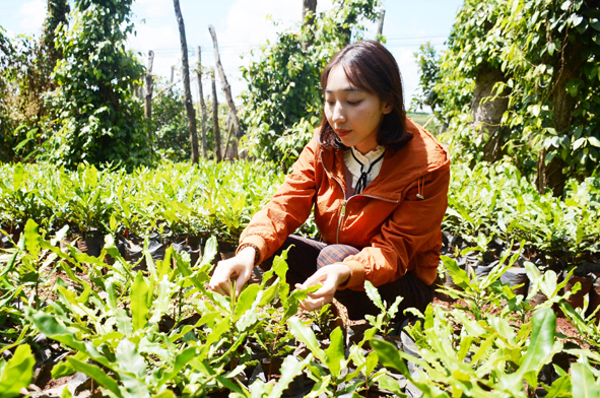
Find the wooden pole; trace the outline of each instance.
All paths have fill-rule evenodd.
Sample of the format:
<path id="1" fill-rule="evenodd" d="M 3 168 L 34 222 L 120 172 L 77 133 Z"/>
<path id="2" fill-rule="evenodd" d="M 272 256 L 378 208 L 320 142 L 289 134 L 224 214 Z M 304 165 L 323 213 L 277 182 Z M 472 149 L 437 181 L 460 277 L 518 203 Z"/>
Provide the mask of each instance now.
<path id="1" fill-rule="evenodd" d="M 149 50 L 148 55 L 148 61 L 147 72 L 145 77 L 146 91 L 144 100 L 145 102 L 145 115 L 146 119 L 150 121 L 152 117 L 152 108 L 153 82 L 152 71 L 153 67 L 154 53 L 152 50 Z M 148 129 L 147 136 L 148 142 L 150 149 L 151 154 L 154 154 L 153 148 L 153 144 L 152 135 L 151 129 Z"/>
<path id="2" fill-rule="evenodd" d="M 216 34 L 214 27 L 211 25 L 209 25 L 209 31 L 211 35 L 213 43 L 215 59 L 215 63 L 219 74 L 223 91 L 226 97 L 227 102 L 235 129 L 235 136 L 236 138 L 233 147 L 234 157 L 238 157 L 237 148 L 237 137 L 241 137 L 242 133 L 238 118 L 236 109 L 231 93 L 231 89 L 226 77 L 220 58 Z"/>
<path id="3" fill-rule="evenodd" d="M 218 107 L 217 92 L 216 88 L 215 73 L 213 69 L 211 72 L 212 99 L 213 121 L 213 130 L 215 142 L 215 157 L 217 162 L 221 162 L 222 158 L 221 153 L 221 144 L 219 127 L 218 116 Z"/>
<path id="4" fill-rule="evenodd" d="M 145 102 L 145 116 L 147 119 L 151 119 L 152 113 L 151 102 L 152 104 L 153 86 L 152 70 L 153 66 L 154 53 L 151 49 L 148 54 L 148 61 L 147 72 L 145 78 L 146 87 Z"/>
<path id="5" fill-rule="evenodd" d="M 189 129 L 191 146 L 191 159 L 193 164 L 197 164 L 199 161 L 198 142 L 197 133 L 196 118 L 190 88 L 188 54 L 184 23 L 180 7 L 179 0 L 173 0 L 176 15 L 179 27 L 182 53 L 182 76 L 184 88 L 184 97 Z"/>
<path id="6" fill-rule="evenodd" d="M 231 137 L 233 129 L 233 124 L 231 119 L 231 115 L 230 113 L 227 122 L 227 128 L 228 134 L 226 140 L 226 142 L 224 154 L 224 158 L 226 159 L 228 158 L 227 153 L 228 153 L 231 140 Z"/>
<path id="7" fill-rule="evenodd" d="M 207 148 L 206 125 L 206 121 L 207 117 L 206 110 L 206 105 L 204 99 L 202 83 L 202 75 L 201 52 L 201 47 L 199 46 L 197 47 L 198 53 L 198 58 L 197 75 L 199 91 L 200 100 L 201 108 L 201 132 L 202 150 L 203 156 L 206 160 L 207 156 Z"/>

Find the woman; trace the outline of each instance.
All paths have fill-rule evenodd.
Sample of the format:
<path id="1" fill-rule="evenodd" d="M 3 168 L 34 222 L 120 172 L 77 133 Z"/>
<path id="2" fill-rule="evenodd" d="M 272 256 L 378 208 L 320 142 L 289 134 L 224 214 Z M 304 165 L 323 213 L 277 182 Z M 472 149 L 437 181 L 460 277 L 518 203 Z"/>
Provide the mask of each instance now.
<path id="1" fill-rule="evenodd" d="M 219 263 L 209 285 L 213 291 L 229 294 L 230 278 L 236 279 L 238 292 L 248 280 L 255 264 L 268 268 L 274 256 L 293 245 L 288 253 L 288 282 L 302 289 L 322 282 L 322 287 L 301 303 L 304 310 L 315 310 L 335 298 L 347 307 L 349 318 L 354 320 L 379 312 L 364 293 L 364 283 L 367 279 L 377 287 L 382 297 L 390 305 L 398 295 L 404 297 L 396 320 L 401 320 L 406 307 L 416 307 L 423 311 L 433 298 L 432 284 L 436 278 L 441 244 L 441 223 L 446 209 L 450 162 L 446 150 L 430 134 L 407 118 L 404 108 L 400 72 L 394 58 L 386 48 L 374 41 L 360 41 L 346 47 L 335 56 L 322 73 L 321 82 L 325 98 L 323 119 L 313 139 L 304 149 L 290 174 L 269 203 L 255 215 L 242 234 L 236 256 Z M 291 235 L 307 218 L 313 206 L 316 220 L 324 242 L 318 242 Z"/>

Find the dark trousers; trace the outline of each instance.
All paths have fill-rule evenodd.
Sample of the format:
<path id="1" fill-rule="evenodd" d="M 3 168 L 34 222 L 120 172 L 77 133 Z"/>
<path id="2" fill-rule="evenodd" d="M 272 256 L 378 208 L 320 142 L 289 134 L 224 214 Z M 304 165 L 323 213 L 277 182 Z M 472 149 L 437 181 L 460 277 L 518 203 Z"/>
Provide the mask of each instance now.
<path id="1" fill-rule="evenodd" d="M 318 269 L 337 262 L 341 262 L 347 257 L 358 253 L 359 249 L 346 245 L 330 245 L 294 235 L 290 235 L 278 251 L 270 258 L 265 260 L 260 266 L 264 269 L 270 269 L 274 257 L 281 254 L 285 250 L 289 248 L 287 260 L 288 270 L 286 275 L 287 281 L 292 288 L 297 283 L 302 283 Z M 400 322 L 407 318 L 403 313 L 406 308 L 414 307 L 424 312 L 427 305 L 433 301 L 434 291 L 431 286 L 427 286 L 410 272 L 396 280 L 378 287 L 379 293 L 388 306 L 394 302 L 397 296 L 403 296 L 395 321 Z M 350 320 L 362 320 L 366 314 L 377 315 L 380 311 L 372 302 L 364 291 L 356 291 L 347 289 L 337 291 L 334 297 L 347 308 Z"/>

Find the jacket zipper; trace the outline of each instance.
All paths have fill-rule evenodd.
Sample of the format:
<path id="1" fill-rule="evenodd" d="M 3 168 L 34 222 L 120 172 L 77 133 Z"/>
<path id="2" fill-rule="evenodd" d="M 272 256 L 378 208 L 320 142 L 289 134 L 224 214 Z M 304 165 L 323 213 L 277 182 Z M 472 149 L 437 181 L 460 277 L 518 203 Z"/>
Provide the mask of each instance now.
<path id="1" fill-rule="evenodd" d="M 336 243 L 339 244 L 339 234 L 342 222 L 345 216 L 345 212 L 346 208 L 347 200 L 344 199 L 342 206 L 342 207 L 338 221 L 338 225 L 336 235 Z"/>
<path id="2" fill-rule="evenodd" d="M 322 156 L 322 152 L 320 153 L 321 163 L 326 173 L 329 177 L 336 181 L 342 190 L 344 199 L 342 203 L 342 207 L 340 213 L 336 235 L 336 244 L 339 244 L 339 234 L 343 220 L 345 216 L 346 206 L 349 200 L 355 197 L 361 196 L 393 203 L 398 203 L 400 200 L 394 200 L 383 198 L 378 197 L 370 195 L 366 195 L 362 194 L 354 195 L 346 200 L 345 190 L 341 182 L 327 170 L 324 164 Z"/>

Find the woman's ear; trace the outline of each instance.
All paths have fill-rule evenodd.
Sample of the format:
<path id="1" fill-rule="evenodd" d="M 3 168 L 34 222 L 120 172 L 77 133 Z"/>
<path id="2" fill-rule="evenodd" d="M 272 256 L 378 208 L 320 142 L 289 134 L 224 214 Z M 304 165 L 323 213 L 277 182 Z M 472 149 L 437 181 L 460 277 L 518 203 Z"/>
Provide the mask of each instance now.
<path id="1" fill-rule="evenodd" d="M 393 108 L 393 103 L 384 102 L 383 105 L 383 114 L 386 115 L 392 112 Z"/>

